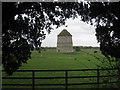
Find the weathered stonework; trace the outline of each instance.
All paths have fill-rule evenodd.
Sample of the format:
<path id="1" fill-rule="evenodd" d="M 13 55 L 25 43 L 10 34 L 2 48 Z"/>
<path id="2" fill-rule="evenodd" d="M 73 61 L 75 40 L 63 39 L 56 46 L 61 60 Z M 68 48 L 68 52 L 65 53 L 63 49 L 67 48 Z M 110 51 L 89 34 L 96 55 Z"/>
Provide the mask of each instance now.
<path id="1" fill-rule="evenodd" d="M 65 29 L 61 32 L 60 33 L 57 37 L 57 52 L 73 52 L 73 46 L 72 39 L 72 35 Z"/>

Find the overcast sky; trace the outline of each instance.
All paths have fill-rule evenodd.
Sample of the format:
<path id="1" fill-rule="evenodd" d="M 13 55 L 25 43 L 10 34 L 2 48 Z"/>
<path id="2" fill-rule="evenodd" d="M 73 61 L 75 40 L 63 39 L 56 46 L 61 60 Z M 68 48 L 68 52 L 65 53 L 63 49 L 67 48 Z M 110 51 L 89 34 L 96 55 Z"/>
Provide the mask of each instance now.
<path id="1" fill-rule="evenodd" d="M 47 34 L 46 37 L 46 39 L 42 41 L 42 47 L 47 47 L 45 46 L 50 47 L 56 47 L 57 45 L 57 35 L 64 29 L 66 29 L 71 33 L 73 42 L 73 46 L 99 46 L 99 42 L 98 44 L 96 38 L 95 34 L 95 30 L 94 26 L 92 26 L 88 24 L 87 24 L 84 22 L 80 21 L 79 17 L 78 19 L 73 19 L 75 20 L 71 19 L 68 19 L 66 23 L 66 25 L 68 25 L 67 27 L 63 26 L 59 27 L 59 28 L 52 31 L 51 34 Z"/>

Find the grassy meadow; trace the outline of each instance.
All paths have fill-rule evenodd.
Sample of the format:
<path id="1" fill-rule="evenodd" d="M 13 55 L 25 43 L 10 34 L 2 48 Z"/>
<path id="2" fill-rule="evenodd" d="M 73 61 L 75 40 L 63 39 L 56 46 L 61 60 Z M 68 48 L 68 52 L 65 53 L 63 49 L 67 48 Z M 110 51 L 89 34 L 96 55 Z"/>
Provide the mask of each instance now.
<path id="1" fill-rule="evenodd" d="M 40 53 L 37 52 L 39 51 L 34 51 L 32 52 L 32 56 L 30 60 L 29 59 L 28 63 L 23 65 L 20 69 L 35 70 L 40 70 L 40 69 L 44 70 L 48 69 L 46 70 L 50 69 L 54 70 L 55 68 L 55 70 L 59 69 L 57 70 L 62 69 L 81 69 L 92 68 L 96 68 L 96 64 L 99 64 L 99 61 L 94 57 L 91 55 L 95 55 L 94 52 L 95 51 L 97 50 L 84 49 L 86 50 L 79 51 L 81 52 L 65 53 L 60 53 L 49 51 L 44 51 Z M 100 56 L 100 51 L 98 51 L 98 52 Z"/>
<path id="2" fill-rule="evenodd" d="M 96 58 L 97 57 L 102 58 L 104 57 L 101 53 L 99 49 L 80 49 L 82 50 L 78 52 L 66 53 L 58 53 L 54 51 L 43 51 L 40 53 L 37 51 L 32 51 L 32 58 L 29 60 L 28 60 L 27 64 L 23 64 L 23 66 L 19 68 L 21 69 L 19 70 L 57 70 L 74 69 L 96 69 L 98 65 L 102 65 L 100 61 Z M 63 84 L 65 83 L 65 79 L 44 79 L 46 80 L 40 79 L 36 79 L 35 82 L 37 84 Z M 45 77 L 49 76 L 54 77 L 63 77 L 65 76 L 65 72 L 37 72 L 36 71 L 35 76 L 40 77 Z M 94 71 L 70 71 L 72 72 L 68 72 L 68 76 L 86 76 L 95 75 L 98 73 Z M 9 79 L 5 80 L 3 78 L 3 83 L 7 84 L 11 83 L 12 84 L 31 84 L 32 82 L 32 80 L 30 79 L 24 79 L 18 80 L 20 79 L 12 80 Z M 89 82 L 96 82 L 96 78 L 83 78 L 77 79 L 79 78 L 75 78 L 71 79 L 68 79 L 68 83 L 77 83 L 84 82 L 82 83 Z M 15 72 L 11 77 L 31 77 L 32 75 L 32 73 L 30 72 Z M 76 87 L 85 88 L 95 88 L 98 86 L 96 85 L 83 85 L 79 86 L 69 86 L 72 87 L 78 88 Z M 48 88 L 49 86 L 40 86 L 36 86 L 36 88 L 43 87 Z M 49 87 L 62 87 L 64 88 L 66 86 L 51 86 Z M 7 77 L 7 76 L 3 71 L 3 77 Z M 12 87 L 19 87 L 17 86 L 11 86 Z M 93 52 L 96 51 L 97 51 L 97 53 Z M 28 86 L 28 88 L 32 88 L 30 87 Z M 95 57 L 93 56 L 97 56 Z M 102 74 L 104 74 L 103 72 Z M 6 85 L 5 87 L 7 87 Z M 10 89 L 10 85 L 9 87 Z"/>

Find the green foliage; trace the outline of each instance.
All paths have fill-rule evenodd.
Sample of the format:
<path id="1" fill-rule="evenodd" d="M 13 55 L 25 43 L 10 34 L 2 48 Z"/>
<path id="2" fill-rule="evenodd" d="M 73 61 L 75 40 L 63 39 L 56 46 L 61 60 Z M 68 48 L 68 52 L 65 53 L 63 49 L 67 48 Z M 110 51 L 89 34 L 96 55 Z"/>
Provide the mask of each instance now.
<path id="1" fill-rule="evenodd" d="M 75 2 L 47 2 L 5 2 L 3 3 L 2 4 L 2 17 L 3 15 L 2 24 L 3 24 L 2 29 L 3 29 L 2 36 L 3 40 L 2 44 L 3 50 L 3 65 L 8 75 L 9 74 L 10 75 L 15 71 L 25 62 L 30 58 L 30 53 L 31 47 L 33 47 L 40 48 L 42 40 L 45 39 L 45 30 L 49 33 L 51 32 L 53 24 L 57 28 L 65 24 L 66 19 L 71 18 L 75 19 L 78 15 L 81 16 L 81 20 L 85 22 L 89 23 L 92 25 L 94 24 L 96 27 L 96 34 L 98 42 L 100 42 L 100 48 L 103 54 L 108 57 L 109 55 L 116 58 L 116 62 L 120 57 L 119 52 L 120 54 L 120 30 L 119 32 L 120 24 L 120 13 L 119 11 L 120 3 L 106 2 L 105 3 L 101 2 L 95 2 L 97 3 L 90 2 L 86 3 L 80 2 L 81 3 Z M 16 64 L 15 68 L 11 65 Z M 17 48 L 17 52 L 15 54 L 15 52 Z M 22 56 L 21 58 L 19 57 Z"/>
<path id="2" fill-rule="evenodd" d="M 100 63 L 100 64 L 96 66 L 100 69 L 112 68 L 110 69 L 114 68 L 118 68 L 118 69 L 114 70 L 103 71 L 99 72 L 102 73 L 99 75 L 115 75 L 114 79 L 113 77 L 109 77 L 105 78 L 106 77 L 99 78 L 102 80 L 100 81 L 106 84 L 102 84 L 101 87 L 106 88 L 106 87 L 113 88 L 119 88 L 119 83 L 116 83 L 112 84 L 112 87 L 111 84 L 109 82 L 115 81 L 113 82 L 119 82 L 119 66 L 117 65 L 120 63 L 116 62 L 116 58 L 114 57 L 109 57 L 111 56 L 107 57 L 103 56 L 105 57 L 101 57 L 101 55 L 99 55 L 97 50 L 95 50 L 93 56 L 91 53 L 92 56 L 96 58 L 96 61 L 97 59 Z"/>
<path id="3" fill-rule="evenodd" d="M 79 46 L 75 46 L 77 47 L 74 47 L 75 51 L 80 51 L 80 47 Z"/>
<path id="4" fill-rule="evenodd" d="M 5 71 L 6 69 L 6 73 L 10 75 L 15 71 L 22 65 L 23 61 L 27 61 L 30 57 L 30 53 L 31 47 L 33 47 L 40 48 L 41 44 L 41 42 L 45 37 L 44 28 L 49 34 L 52 28 L 52 25 L 56 25 L 56 27 L 58 27 L 65 24 L 65 20 L 68 18 L 73 17 L 75 18 L 76 14 L 74 10 L 71 9 L 73 8 L 68 8 L 72 6 L 72 3 L 51 3 L 27 2 L 19 2 L 21 3 L 13 2 L 5 2 L 2 4 L 3 18 L 2 22 L 3 24 L 3 34 L 2 32 L 3 42 L 2 44 L 3 48 L 3 63 L 2 61 Z M 23 42 L 24 43 L 26 43 L 25 47 L 23 46 L 22 48 L 24 49 L 19 48 Z M 20 61 L 18 56 L 15 55 L 17 55 L 22 56 L 22 60 Z M 16 64 L 18 64 L 14 67 L 10 65 Z M 15 53 L 13 53 L 17 50 L 15 49 L 19 50 Z M 12 57 L 11 58 L 11 53 L 14 56 Z M 17 42 L 21 42 L 21 43 L 17 43 Z M 17 46 L 18 48 L 16 48 Z M 26 47 L 28 48 L 25 48 Z M 22 53 L 19 53 L 20 52 Z"/>

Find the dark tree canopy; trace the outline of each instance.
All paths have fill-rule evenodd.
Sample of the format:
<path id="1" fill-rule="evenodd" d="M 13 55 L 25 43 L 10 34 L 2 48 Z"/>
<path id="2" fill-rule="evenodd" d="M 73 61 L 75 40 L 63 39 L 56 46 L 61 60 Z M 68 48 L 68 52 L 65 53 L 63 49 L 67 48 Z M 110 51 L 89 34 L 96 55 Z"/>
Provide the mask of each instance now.
<path id="1" fill-rule="evenodd" d="M 98 42 L 100 42 L 100 48 L 103 54 L 108 57 L 110 56 L 115 57 L 117 61 L 120 57 L 119 52 L 120 54 L 120 30 L 119 32 L 120 26 L 120 3 L 110 2 L 104 2 L 106 3 L 98 2 L 94 3 L 92 2 L 87 3 L 79 2 L 81 3 L 75 2 L 25 2 L 18 2 L 20 3 L 14 2 L 6 2 L 2 3 L 2 25 L 3 23 L 2 32 L 2 36 L 3 40 L 2 44 L 3 52 L 2 56 L 3 60 L 2 63 L 5 70 L 8 75 L 12 75 L 12 73 L 16 71 L 22 64 L 23 63 L 27 63 L 27 60 L 31 57 L 31 53 L 30 51 L 32 47 L 40 48 L 42 40 L 45 39 L 45 29 L 49 34 L 52 28 L 52 25 L 55 25 L 56 27 L 57 28 L 65 24 L 66 19 L 71 18 L 77 18 L 78 15 L 81 16 L 81 20 L 85 22 L 92 24 L 90 25 L 95 25 L 96 29 L 96 34 Z"/>

